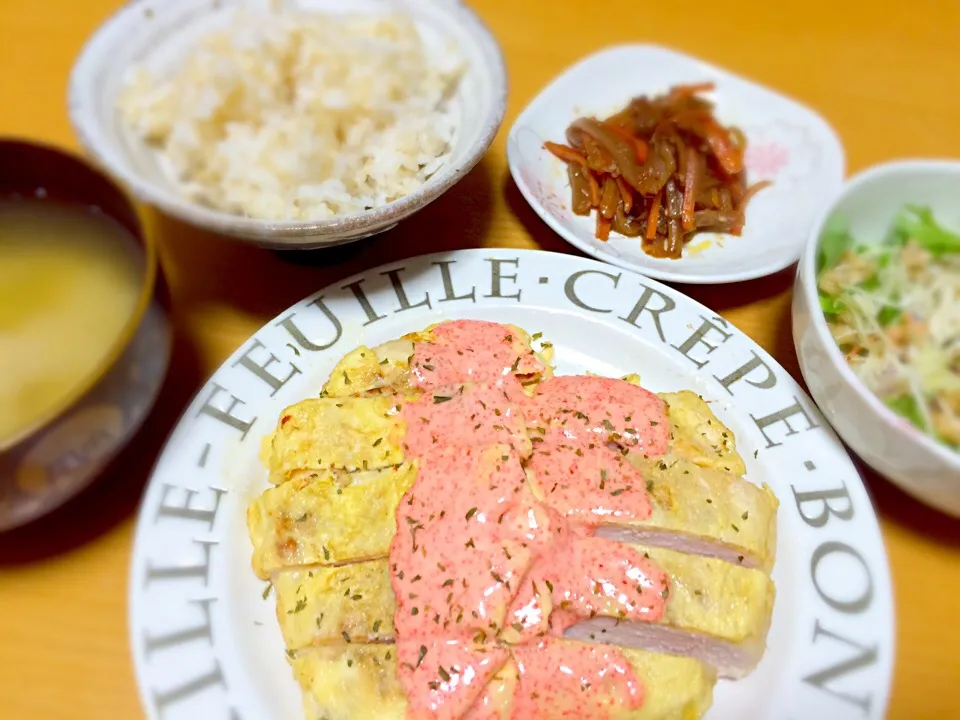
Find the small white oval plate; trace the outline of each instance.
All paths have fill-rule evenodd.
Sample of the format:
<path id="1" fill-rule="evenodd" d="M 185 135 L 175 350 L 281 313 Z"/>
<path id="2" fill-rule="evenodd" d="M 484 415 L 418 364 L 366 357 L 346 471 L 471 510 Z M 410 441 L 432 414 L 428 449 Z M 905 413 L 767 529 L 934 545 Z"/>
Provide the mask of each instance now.
<path id="1" fill-rule="evenodd" d="M 843 149 L 837 135 L 824 119 L 808 108 L 773 91 L 687 55 L 656 46 L 640 44 L 614 47 L 589 56 L 570 68 L 545 88 L 518 117 L 508 135 L 507 149 L 510 172 L 527 202 L 555 232 L 582 251 L 603 261 L 659 279 L 689 283 L 722 283 L 742 281 L 770 274 L 797 262 L 819 209 L 841 188 L 845 165 Z M 572 121 L 583 116 L 607 117 L 625 106 L 634 96 L 662 94 L 675 84 L 714 82 L 717 89 L 707 96 L 716 103 L 716 115 L 722 124 L 739 126 L 748 139 L 746 159 L 749 183 L 770 179 L 774 183 L 749 202 L 743 235 L 700 234 L 692 239 L 679 260 L 657 259 L 644 254 L 638 238 L 626 238 L 613 233 L 607 243 L 594 238 L 595 217 L 576 216 L 569 207 L 570 194 L 565 164 L 543 149 L 544 141 L 565 142 L 565 130 Z"/>
<path id="2" fill-rule="evenodd" d="M 448 318 L 471 318 L 516 323 L 554 343 L 559 373 L 594 371 L 611 377 L 639 371 L 645 386 L 655 391 L 693 389 L 710 402 L 715 413 L 734 431 L 751 480 L 768 483 L 780 499 L 778 556 L 773 575 L 778 595 L 766 655 L 747 680 L 719 683 L 708 720 L 880 720 L 884 716 L 894 655 L 893 600 L 886 554 L 871 502 L 847 453 L 803 390 L 767 353 L 732 326 L 674 289 L 589 259 L 539 251 L 481 249 L 414 258 L 367 271 L 322 290 L 271 320 L 227 360 L 196 396 L 167 443 L 146 492 L 137 525 L 130 580 L 131 646 L 142 698 L 150 720 L 266 720 L 302 718 L 300 693 L 286 662 L 272 597 L 263 600 L 264 584 L 253 575 L 245 515 L 247 504 L 267 487 L 266 472 L 257 459 L 261 437 L 273 429 L 283 407 L 318 393 L 337 359 L 361 343 L 372 346 Z"/>

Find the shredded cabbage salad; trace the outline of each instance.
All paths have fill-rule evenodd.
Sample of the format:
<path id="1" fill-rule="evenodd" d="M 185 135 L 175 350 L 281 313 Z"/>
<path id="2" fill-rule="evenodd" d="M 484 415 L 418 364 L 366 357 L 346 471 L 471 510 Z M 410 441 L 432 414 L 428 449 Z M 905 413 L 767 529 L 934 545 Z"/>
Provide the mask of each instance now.
<path id="1" fill-rule="evenodd" d="M 960 451 L 960 236 L 939 225 L 929 208 L 907 205 L 898 213 L 882 243 L 858 244 L 850 233 L 846 219 L 839 214 L 830 219 L 821 237 L 817 260 L 818 286 L 821 306 L 833 336 L 854 372 L 885 404 L 922 431 L 956 451 Z"/>

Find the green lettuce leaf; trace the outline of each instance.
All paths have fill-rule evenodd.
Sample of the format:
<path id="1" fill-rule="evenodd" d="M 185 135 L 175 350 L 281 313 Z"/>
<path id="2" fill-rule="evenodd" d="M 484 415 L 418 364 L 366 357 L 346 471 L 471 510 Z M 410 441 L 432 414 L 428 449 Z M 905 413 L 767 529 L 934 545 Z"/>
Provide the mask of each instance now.
<path id="1" fill-rule="evenodd" d="M 875 290 L 879 288 L 881 284 L 880 278 L 878 274 L 873 274 L 865 280 L 858 285 L 865 290 L 870 291 Z"/>
<path id="2" fill-rule="evenodd" d="M 878 323 L 883 327 L 885 327 L 897 321 L 902 315 L 901 309 L 893 306 L 884 306 L 879 312 L 877 316 Z"/>
<path id="3" fill-rule="evenodd" d="M 912 239 L 925 249 L 936 255 L 960 252 L 960 235 L 946 229 L 937 223 L 930 208 L 913 205 L 907 205 L 895 216 L 890 233 L 890 240 L 901 245 Z"/>
<path id="4" fill-rule="evenodd" d="M 825 315 L 834 316 L 845 310 L 845 305 L 838 297 L 820 293 L 819 298 L 820 305 L 822 310 Z"/>
<path id="5" fill-rule="evenodd" d="M 916 399 L 911 395 L 904 395 L 884 399 L 885 404 L 892 410 L 909 421 L 916 427 L 926 432 L 927 428 Z"/>
<path id="6" fill-rule="evenodd" d="M 817 275 L 828 269 L 833 268 L 839 261 L 845 252 L 853 247 L 854 241 L 849 231 L 848 224 L 846 217 L 840 214 L 835 214 L 828 219 L 821 234 L 817 256 Z"/>

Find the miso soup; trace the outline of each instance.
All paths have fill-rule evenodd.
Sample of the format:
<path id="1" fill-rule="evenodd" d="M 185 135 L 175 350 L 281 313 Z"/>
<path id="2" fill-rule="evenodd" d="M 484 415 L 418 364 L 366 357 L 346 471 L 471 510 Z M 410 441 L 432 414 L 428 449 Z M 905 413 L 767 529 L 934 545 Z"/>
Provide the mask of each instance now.
<path id="1" fill-rule="evenodd" d="M 40 198 L 0 198 L 0 447 L 16 435 L 43 420 L 92 382 L 120 339 L 138 304 L 145 264 L 139 246 L 122 225 L 94 208 Z"/>

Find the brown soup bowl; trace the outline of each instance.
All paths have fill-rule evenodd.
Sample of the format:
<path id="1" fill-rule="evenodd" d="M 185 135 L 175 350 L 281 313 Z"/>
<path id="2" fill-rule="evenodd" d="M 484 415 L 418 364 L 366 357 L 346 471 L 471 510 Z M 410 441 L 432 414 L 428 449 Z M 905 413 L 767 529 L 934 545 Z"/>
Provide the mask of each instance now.
<path id="1" fill-rule="evenodd" d="M 136 208 L 119 187 L 79 158 L 55 148 L 13 139 L 0 139 L 0 198 L 37 196 L 95 207 L 118 222 L 125 229 L 133 250 L 142 259 L 137 306 L 121 332 L 106 352 L 95 376 L 63 398 L 55 409 L 37 422 L 0 441 L 0 531 L 24 525 L 57 508 L 93 482 L 142 425 L 157 397 L 168 368 L 172 339 L 166 290 L 160 275 L 156 246 L 142 228 Z"/>

